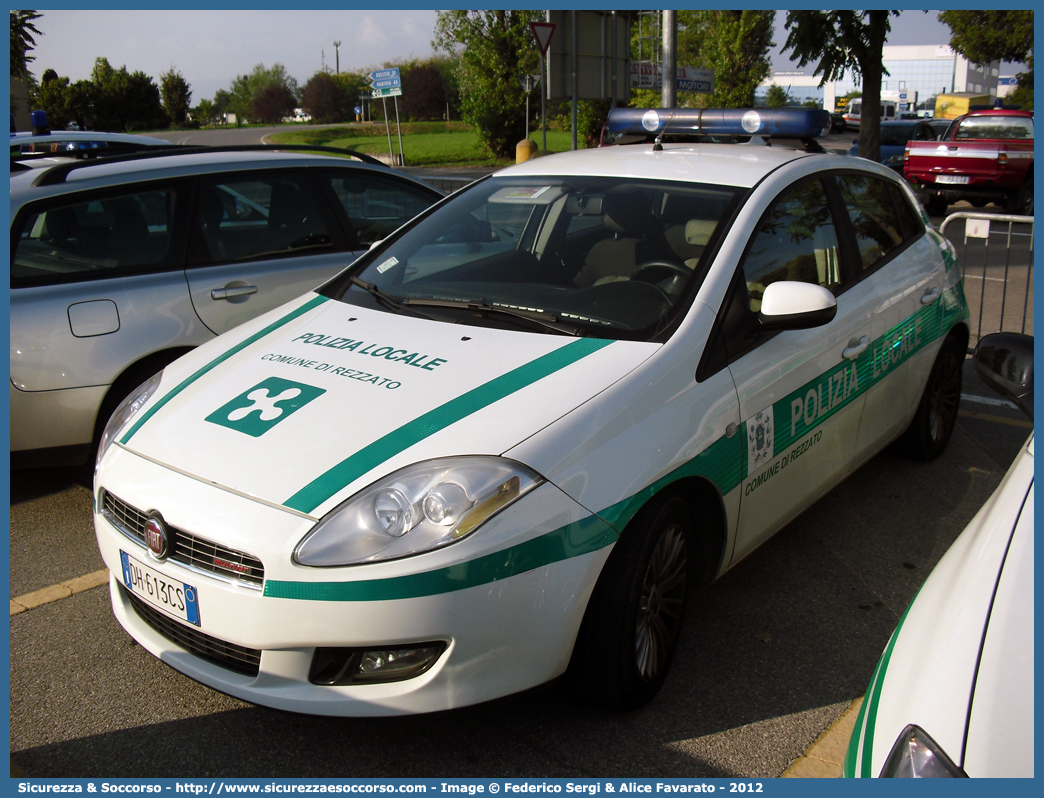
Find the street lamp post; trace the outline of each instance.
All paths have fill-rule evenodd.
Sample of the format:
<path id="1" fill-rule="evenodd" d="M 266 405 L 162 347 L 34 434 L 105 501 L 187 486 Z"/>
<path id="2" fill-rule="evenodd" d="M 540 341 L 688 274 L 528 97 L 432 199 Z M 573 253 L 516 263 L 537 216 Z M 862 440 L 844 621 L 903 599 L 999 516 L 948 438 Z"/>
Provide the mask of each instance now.
<path id="1" fill-rule="evenodd" d="M 336 72 L 339 76 L 339 48 L 341 44 L 341 40 L 337 40 L 333 42 L 335 49 L 335 54 Z"/>

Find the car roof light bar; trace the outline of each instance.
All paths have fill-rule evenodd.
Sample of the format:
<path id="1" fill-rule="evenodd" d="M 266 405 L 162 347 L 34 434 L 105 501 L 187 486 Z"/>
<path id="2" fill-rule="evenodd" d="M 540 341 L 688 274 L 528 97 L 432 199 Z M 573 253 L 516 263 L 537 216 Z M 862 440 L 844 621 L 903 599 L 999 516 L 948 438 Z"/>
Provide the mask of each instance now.
<path id="1" fill-rule="evenodd" d="M 831 120 L 826 110 L 808 108 L 756 109 L 665 109 L 613 108 L 608 115 L 607 126 L 610 132 L 620 135 L 652 136 L 661 137 L 665 135 L 676 136 L 724 135 L 776 137 L 812 139 L 828 133 Z"/>

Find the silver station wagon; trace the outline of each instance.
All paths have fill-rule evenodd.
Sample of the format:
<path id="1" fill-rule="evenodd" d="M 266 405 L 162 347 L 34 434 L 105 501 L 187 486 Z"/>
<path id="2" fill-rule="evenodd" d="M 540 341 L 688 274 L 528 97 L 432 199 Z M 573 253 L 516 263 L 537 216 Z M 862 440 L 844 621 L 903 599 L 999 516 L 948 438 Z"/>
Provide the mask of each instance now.
<path id="1" fill-rule="evenodd" d="M 147 152 L 60 162 L 45 168 L 31 168 L 11 158 L 10 418 L 12 467 L 86 463 L 112 410 L 138 385 L 190 349 L 319 285 L 442 196 L 430 186 L 394 172 L 371 158 L 364 162 L 312 152 L 278 152 L 273 148 L 148 148 Z"/>

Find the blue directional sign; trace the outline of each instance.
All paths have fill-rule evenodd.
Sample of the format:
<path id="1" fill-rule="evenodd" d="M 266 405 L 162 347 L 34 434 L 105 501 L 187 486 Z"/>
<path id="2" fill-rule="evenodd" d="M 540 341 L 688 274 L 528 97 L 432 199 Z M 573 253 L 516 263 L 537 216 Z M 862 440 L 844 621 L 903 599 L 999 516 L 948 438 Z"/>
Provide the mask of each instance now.
<path id="1" fill-rule="evenodd" d="M 388 68 L 386 69 L 376 70 L 370 73 L 370 77 L 371 81 L 376 81 L 390 79 L 398 80 L 400 77 L 400 72 L 398 68 Z"/>
<path id="2" fill-rule="evenodd" d="M 400 79 L 396 77 L 397 78 L 381 79 L 372 81 L 372 89 L 389 89 L 402 87 Z"/>

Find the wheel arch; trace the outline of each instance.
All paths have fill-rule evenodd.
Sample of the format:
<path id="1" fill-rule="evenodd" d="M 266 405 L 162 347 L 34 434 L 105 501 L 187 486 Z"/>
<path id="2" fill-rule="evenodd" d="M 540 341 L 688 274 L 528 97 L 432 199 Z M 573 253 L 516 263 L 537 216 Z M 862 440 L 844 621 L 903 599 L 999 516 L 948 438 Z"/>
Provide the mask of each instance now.
<path id="1" fill-rule="evenodd" d="M 697 538 L 694 542 L 700 554 L 699 568 L 694 574 L 697 584 L 706 585 L 713 581 L 722 568 L 728 536 L 727 516 L 723 499 L 717 487 L 706 477 L 693 476 L 681 478 L 665 486 L 646 502 L 642 509 L 651 502 L 664 500 L 669 496 L 676 496 L 684 501 L 689 511 Z"/>
<path id="2" fill-rule="evenodd" d="M 94 427 L 93 443 L 96 447 L 106 424 L 112 413 L 123 399 L 141 383 L 164 368 L 175 360 L 193 350 L 193 346 L 177 346 L 153 352 L 128 365 L 112 382 L 99 408 Z"/>

